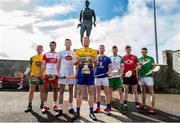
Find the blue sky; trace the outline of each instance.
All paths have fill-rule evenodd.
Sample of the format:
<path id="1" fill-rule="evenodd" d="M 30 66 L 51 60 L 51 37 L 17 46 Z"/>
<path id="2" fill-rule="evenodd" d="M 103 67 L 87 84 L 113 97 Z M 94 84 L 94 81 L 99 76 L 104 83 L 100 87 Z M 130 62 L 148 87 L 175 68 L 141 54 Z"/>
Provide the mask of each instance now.
<path id="1" fill-rule="evenodd" d="M 114 17 L 118 16 L 122 16 L 127 12 L 128 0 L 91 0 L 90 7 L 95 10 L 96 14 L 101 18 L 99 19 L 105 20 L 109 20 L 113 18 Z M 60 3 L 66 3 L 69 1 L 65 0 L 38 0 L 37 3 L 43 6 L 53 6 Z M 58 15 L 54 16 L 54 19 L 61 19 L 76 18 L 79 16 L 79 11 L 77 10 L 75 11 L 73 11 L 67 14 L 62 16 L 63 15 Z M 80 0 L 82 1 L 77 5 L 80 5 L 75 7 L 78 9 L 82 9 L 84 6 L 84 0 Z"/>
<path id="2" fill-rule="evenodd" d="M 35 53 L 35 49 L 36 45 L 41 44 L 44 46 L 46 53 L 49 49 L 48 44 L 51 40 L 57 41 L 58 46 L 57 51 L 64 49 L 64 38 L 70 38 L 73 44 L 72 49 L 81 47 L 80 41 L 79 30 L 77 27 L 80 10 L 83 9 L 85 0 L 15 0 L 0 0 L 0 13 L 1 17 L 0 22 L 0 59 L 21 59 L 26 60 Z M 119 54 L 124 56 L 124 45 L 131 45 L 133 50 L 133 54 L 140 56 L 140 50 L 142 47 L 146 47 L 150 50 L 149 54 L 155 57 L 154 37 L 153 0 L 90 0 L 90 7 L 94 9 L 97 16 L 97 26 L 92 28 L 91 41 L 91 47 L 97 49 L 99 44 L 104 44 L 106 47 L 106 53 L 110 56 L 112 45 L 117 45 L 119 48 Z M 180 0 L 156 0 L 157 12 L 157 21 L 158 41 L 160 61 L 162 61 L 161 55 L 162 51 L 167 49 L 174 50 L 180 49 L 180 7 Z M 13 50 L 17 48 L 19 50 Z"/>

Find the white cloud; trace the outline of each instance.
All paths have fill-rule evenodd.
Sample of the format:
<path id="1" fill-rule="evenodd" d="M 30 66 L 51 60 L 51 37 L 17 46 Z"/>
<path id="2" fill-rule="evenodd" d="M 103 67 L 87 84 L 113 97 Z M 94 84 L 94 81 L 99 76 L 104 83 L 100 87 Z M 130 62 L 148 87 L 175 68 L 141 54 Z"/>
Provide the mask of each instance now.
<path id="1" fill-rule="evenodd" d="M 69 3 L 69 5 L 67 4 L 59 4 L 59 5 L 47 7 L 48 6 L 44 7 L 38 7 L 33 13 L 35 16 L 40 17 L 53 16 L 57 14 L 62 14 L 63 15 L 75 10 L 73 8 Z"/>
<path id="2" fill-rule="evenodd" d="M 0 9 L 4 10 L 5 11 L 10 11 L 19 10 L 26 7 L 28 4 L 29 6 L 29 3 L 33 0 L 1 0 L 0 3 Z"/>
<path id="3" fill-rule="evenodd" d="M 8 58 L 8 55 L 4 52 L 0 52 L 0 57 L 4 58 Z"/>
<path id="4" fill-rule="evenodd" d="M 0 13 L 1 17 L 0 21 L 1 25 L 5 25 L 11 27 L 15 27 L 16 25 L 20 26 L 31 23 L 35 23 L 33 22 L 35 21 L 33 16 L 27 16 L 27 13 L 23 11 L 15 10 L 17 11 L 7 12 L 0 9 Z"/>
<path id="5" fill-rule="evenodd" d="M 29 33 L 33 33 L 33 23 L 28 23 L 30 24 L 26 24 L 21 26 L 16 26 L 16 29 L 24 30 L 24 31 Z"/>

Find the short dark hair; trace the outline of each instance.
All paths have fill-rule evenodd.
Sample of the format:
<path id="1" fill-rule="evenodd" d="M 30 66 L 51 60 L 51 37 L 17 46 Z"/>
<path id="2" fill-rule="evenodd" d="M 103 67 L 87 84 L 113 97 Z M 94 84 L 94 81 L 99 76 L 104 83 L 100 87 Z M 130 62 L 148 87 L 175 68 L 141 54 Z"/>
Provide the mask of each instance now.
<path id="1" fill-rule="evenodd" d="M 113 49 L 117 49 L 118 47 L 114 45 L 112 48 Z"/>
<path id="2" fill-rule="evenodd" d="M 51 46 L 51 44 L 55 44 L 56 46 L 56 42 L 55 41 L 51 41 L 50 44 Z"/>
<path id="3" fill-rule="evenodd" d="M 102 47 L 105 49 L 105 45 L 101 45 L 103 44 L 99 45 L 99 48 Z"/>
<path id="4" fill-rule="evenodd" d="M 67 39 L 64 40 L 66 41 L 71 41 L 71 40 L 67 38 Z"/>
<path id="5" fill-rule="evenodd" d="M 71 40 L 69 39 L 65 39 L 65 44 L 66 42 L 66 41 L 70 41 L 71 43 Z"/>
<path id="6" fill-rule="evenodd" d="M 131 50 L 131 46 L 127 45 L 125 48 L 125 49 L 129 49 L 130 48 Z"/>
<path id="7" fill-rule="evenodd" d="M 147 52 L 147 48 L 144 47 L 140 50 L 146 50 Z"/>
<path id="8" fill-rule="evenodd" d="M 102 44 L 100 45 L 98 46 L 100 47 L 104 47 L 106 46 Z"/>

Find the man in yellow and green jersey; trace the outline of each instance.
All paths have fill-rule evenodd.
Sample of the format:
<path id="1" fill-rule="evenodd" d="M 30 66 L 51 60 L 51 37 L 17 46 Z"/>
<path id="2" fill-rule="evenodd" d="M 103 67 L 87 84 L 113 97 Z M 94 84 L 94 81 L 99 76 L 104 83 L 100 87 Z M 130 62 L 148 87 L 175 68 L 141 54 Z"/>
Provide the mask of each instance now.
<path id="1" fill-rule="evenodd" d="M 28 75 L 30 72 L 29 87 L 29 92 L 28 105 L 26 110 L 25 108 L 25 112 L 28 112 L 32 110 L 32 103 L 33 97 L 35 90 L 36 85 L 40 85 L 39 86 L 41 101 L 40 107 L 41 109 L 44 104 L 43 102 L 44 100 L 44 88 L 43 81 L 44 80 L 40 79 L 40 73 L 41 65 L 43 60 L 43 56 L 42 54 L 43 50 L 43 46 L 42 45 L 38 45 L 36 51 L 37 51 L 37 55 L 34 56 L 30 58 L 29 65 L 26 70 L 24 74 L 24 76 Z"/>

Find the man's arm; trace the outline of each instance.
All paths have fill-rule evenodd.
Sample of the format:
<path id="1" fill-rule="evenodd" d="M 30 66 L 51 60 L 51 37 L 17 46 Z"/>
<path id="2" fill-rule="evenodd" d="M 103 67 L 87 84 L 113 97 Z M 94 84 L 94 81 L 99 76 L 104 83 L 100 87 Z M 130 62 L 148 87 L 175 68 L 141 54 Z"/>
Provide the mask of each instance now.
<path id="1" fill-rule="evenodd" d="M 59 71 L 61 67 L 61 59 L 58 59 L 57 64 L 57 73 L 60 78 L 60 74 Z"/>
<path id="2" fill-rule="evenodd" d="M 94 10 L 92 10 L 92 15 L 94 20 L 93 21 L 94 26 L 96 26 L 96 15 Z"/>
<path id="3" fill-rule="evenodd" d="M 140 63 L 137 56 L 136 59 L 136 68 L 139 68 L 137 69 L 136 70 L 136 75 L 138 79 L 139 70 L 141 69 L 141 67 Z"/>
<path id="4" fill-rule="evenodd" d="M 94 52 L 93 55 L 92 59 L 93 61 L 94 67 L 93 65 L 94 69 L 96 65 L 97 65 L 98 59 L 98 53 L 95 49 L 93 52 Z"/>
<path id="5" fill-rule="evenodd" d="M 73 60 L 72 60 L 74 65 L 78 65 L 79 63 L 79 58 L 76 54 L 75 52 L 73 55 Z"/>
<path id="6" fill-rule="evenodd" d="M 120 65 L 120 69 L 121 67 L 120 72 L 120 73 L 124 73 L 124 63 Z"/>
<path id="7" fill-rule="evenodd" d="M 23 77 L 24 77 L 30 73 L 31 71 L 33 61 L 33 57 L 31 57 L 29 61 L 29 64 L 24 73 Z"/>
<path id="8" fill-rule="evenodd" d="M 96 65 L 97 65 L 98 59 L 97 57 L 93 57 L 92 61 L 93 59 L 94 69 Z"/>
<path id="9" fill-rule="evenodd" d="M 120 72 L 120 73 L 124 73 L 124 61 L 122 57 L 120 57 L 121 58 L 120 65 L 120 69 L 121 67 Z"/>
<path id="10" fill-rule="evenodd" d="M 45 70 L 46 66 L 46 62 L 47 61 L 43 60 L 42 65 L 40 71 L 40 77 L 43 77 L 43 73 Z"/>
<path id="11" fill-rule="evenodd" d="M 32 68 L 31 64 L 29 64 L 24 73 L 23 78 L 28 75 L 31 71 L 31 66 Z"/>
<path id="12" fill-rule="evenodd" d="M 81 10 L 79 18 L 79 21 L 81 24 L 82 20 L 82 14 L 83 10 Z"/>
<path id="13" fill-rule="evenodd" d="M 112 63 L 110 63 L 108 67 L 109 67 L 109 69 L 108 73 L 111 73 L 112 71 Z"/>

